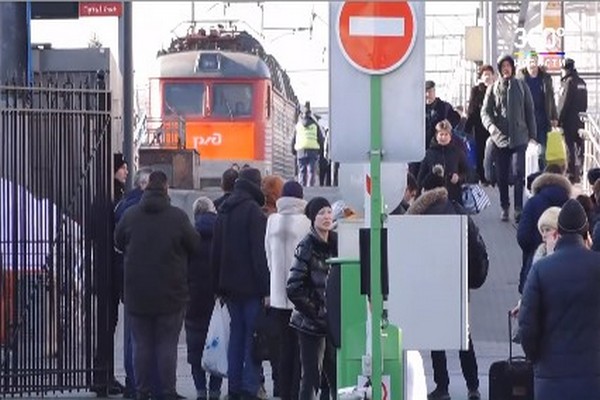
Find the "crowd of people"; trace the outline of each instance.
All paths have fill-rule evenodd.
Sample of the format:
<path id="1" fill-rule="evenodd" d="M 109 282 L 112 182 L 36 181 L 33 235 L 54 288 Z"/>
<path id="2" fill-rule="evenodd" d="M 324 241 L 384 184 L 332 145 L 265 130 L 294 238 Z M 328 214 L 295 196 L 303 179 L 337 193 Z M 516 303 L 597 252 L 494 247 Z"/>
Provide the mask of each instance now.
<path id="1" fill-rule="evenodd" d="M 199 399 L 220 399 L 223 383 L 222 377 L 204 370 L 201 359 L 215 302 L 225 303 L 231 319 L 227 361 L 227 391 L 230 399 L 253 399 L 275 397 L 306 400 L 336 398 L 335 348 L 331 340 L 327 304 L 328 258 L 337 255 L 336 220 L 354 213 L 336 213 L 337 207 L 321 196 L 305 201 L 303 187 L 314 185 L 315 167 L 322 152 L 322 135 L 308 107 L 300 120 L 294 145 L 298 162 L 299 180 L 284 181 L 280 176 L 264 176 L 252 166 L 232 166 L 222 175 L 222 198 L 198 197 L 193 206 L 193 224 L 182 210 L 170 204 L 167 175 L 146 168 L 135 171 L 135 189 L 125 194 L 123 184 L 129 171 L 123 158 L 115 160 L 115 246 L 116 308 L 120 300 L 125 304 L 124 329 L 125 387 L 113 379 L 112 394 L 122 391 L 125 398 L 174 400 L 181 397 L 176 392 L 177 345 L 181 329 L 186 331 L 188 359 Z M 473 88 L 466 116 L 436 96 L 434 81 L 426 83 L 426 154 L 422 162 L 410 164 L 405 194 L 391 214 L 427 215 L 468 214 L 462 206 L 464 183 L 497 184 L 500 192 L 501 220 L 509 220 L 509 186 L 514 186 L 514 217 L 518 225 L 517 239 L 523 253 L 519 287 L 522 298 L 511 313 L 519 318 L 520 331 L 515 340 L 520 341 L 529 359 L 536 364 L 536 399 L 597 398 L 600 393 L 600 339 L 594 338 L 600 327 L 600 312 L 600 296 L 594 285 L 600 284 L 600 224 L 600 169 L 587 174 L 595 195 L 573 198 L 573 184 L 581 177 L 581 150 L 579 112 L 583 110 L 585 90 L 571 60 L 565 62 L 557 108 L 551 78 L 532 58 L 528 67 L 517 74 L 514 60 L 507 55 L 498 61 L 499 78 L 490 64 L 480 67 L 478 85 Z M 569 152 L 562 162 L 549 162 L 541 151 L 539 165 L 544 171 L 529 177 L 531 198 L 524 202 L 525 174 L 525 150 L 531 141 L 546 146 L 547 131 L 560 126 Z M 480 400 L 477 359 L 470 335 L 468 349 L 459 353 L 469 400 Z M 431 351 L 436 388 L 428 395 L 428 400 L 450 400 L 445 351 Z M 475 221 L 469 216 L 469 266 L 487 262 L 487 249 Z M 267 358 L 271 364 L 274 393 L 266 394 L 262 361 Z M 476 161 L 472 162 L 457 129 L 464 130 L 475 144 Z"/>

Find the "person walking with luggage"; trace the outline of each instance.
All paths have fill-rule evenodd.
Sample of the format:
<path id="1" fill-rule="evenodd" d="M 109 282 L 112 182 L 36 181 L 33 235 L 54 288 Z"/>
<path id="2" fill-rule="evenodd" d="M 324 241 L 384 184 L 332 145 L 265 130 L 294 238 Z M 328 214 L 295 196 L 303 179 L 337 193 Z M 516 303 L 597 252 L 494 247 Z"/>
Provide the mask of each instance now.
<path id="1" fill-rule="evenodd" d="M 546 71 L 545 67 L 538 65 L 538 57 L 536 53 L 530 53 L 527 60 L 527 66 L 519 71 L 519 76 L 528 86 L 531 92 L 534 105 L 537 131 L 537 141 L 540 145 L 542 150 L 539 159 L 539 166 L 540 170 L 544 170 L 546 163 L 545 155 L 546 151 L 547 135 L 550 129 L 558 126 L 558 119 L 556 103 L 554 97 L 554 90 L 552 80 L 552 76 Z"/>
<path id="2" fill-rule="evenodd" d="M 501 216 L 501 221 L 508 221 L 510 204 L 509 193 L 509 183 L 514 183 L 514 220 L 518 223 L 522 213 L 525 178 L 525 156 L 528 142 L 535 142 L 537 134 L 533 101 L 529 87 L 521 80 L 515 79 L 515 60 L 507 54 L 498 60 L 498 68 L 501 78 L 492 85 L 488 87 L 481 111 L 481 117 L 484 127 L 488 130 L 495 146 L 496 174 L 499 190 L 502 211 Z"/>
<path id="3" fill-rule="evenodd" d="M 193 209 L 195 228 L 200 236 L 200 243 L 198 249 L 190 258 L 188 269 L 188 279 L 190 290 L 190 300 L 188 304 L 185 319 L 185 325 L 187 348 L 187 359 L 191 368 L 192 376 L 197 393 L 197 400 L 214 400 L 219 399 L 221 391 L 222 381 L 221 377 L 207 373 L 202 367 L 202 357 L 209 325 L 215 302 L 215 291 L 213 285 L 211 269 L 211 251 L 214 227 L 217 216 L 215 207 L 212 201 L 206 197 L 200 197 L 194 202 Z M 207 383 L 207 374 L 209 378 Z"/>
<path id="4" fill-rule="evenodd" d="M 526 356 L 534 364 L 534 395 L 536 400 L 562 400 L 566 399 L 595 400 L 600 398 L 600 313 L 600 254 L 587 248 L 588 222 L 584 209 L 577 200 L 571 199 L 561 209 L 558 219 L 559 238 L 553 253 L 534 264 L 526 282 L 519 315 L 520 334 L 522 346 Z"/>
<path id="5" fill-rule="evenodd" d="M 333 214 L 331 206 L 327 199 L 320 197 L 315 197 L 307 205 L 305 211 L 306 215 L 311 222 L 311 230 L 301 241 L 297 246 L 286 289 L 288 297 L 295 307 L 290 320 L 290 324 L 297 332 L 299 340 L 301 367 L 301 379 L 299 400 L 316 400 L 321 384 L 321 376 L 324 371 L 330 388 L 336 388 L 335 375 L 335 357 L 330 352 L 333 348 L 327 345 L 328 326 L 327 321 L 327 304 L 326 291 L 330 268 L 326 261 L 332 254 L 332 250 L 330 233 L 333 227 Z"/>
<path id="6" fill-rule="evenodd" d="M 477 174 L 482 184 L 487 184 L 488 182 L 485 177 L 484 162 L 486 141 L 489 136 L 489 133 L 482 123 L 481 118 L 481 110 L 485 96 L 488 87 L 493 84 L 495 78 L 494 69 L 491 65 L 481 65 L 479 69 L 477 78 L 479 82 L 471 90 L 467 113 L 467 120 L 465 124 L 465 131 L 470 134 L 474 133 L 477 155 Z"/>
<path id="7" fill-rule="evenodd" d="M 587 111 L 587 106 L 588 96 L 586 83 L 579 75 L 575 67 L 574 60 L 567 58 L 564 61 L 561 71 L 561 85 L 558 102 L 558 118 L 559 126 L 563 129 L 565 141 L 569 151 L 568 164 L 568 171 L 569 177 L 573 183 L 579 183 L 581 178 L 583 162 L 583 140 L 578 131 L 585 126 L 579 117 L 579 113 Z"/>

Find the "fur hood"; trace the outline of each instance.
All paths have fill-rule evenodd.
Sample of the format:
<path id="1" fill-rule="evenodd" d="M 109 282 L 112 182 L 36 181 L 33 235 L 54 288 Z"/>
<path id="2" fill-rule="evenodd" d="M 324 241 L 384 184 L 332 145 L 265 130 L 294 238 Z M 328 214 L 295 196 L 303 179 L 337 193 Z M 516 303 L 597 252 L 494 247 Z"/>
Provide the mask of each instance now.
<path id="1" fill-rule="evenodd" d="M 540 193 L 541 189 L 547 186 L 557 186 L 565 190 L 569 197 L 571 197 L 572 186 L 569 180 L 565 177 L 561 175 L 553 173 L 543 173 L 535 179 L 532 184 L 532 192 L 534 195 Z"/>
<path id="2" fill-rule="evenodd" d="M 419 215 L 424 214 L 433 206 L 439 203 L 448 201 L 448 193 L 447 188 L 441 187 L 435 189 L 423 192 L 414 202 L 408 209 L 406 213 L 408 215 Z"/>

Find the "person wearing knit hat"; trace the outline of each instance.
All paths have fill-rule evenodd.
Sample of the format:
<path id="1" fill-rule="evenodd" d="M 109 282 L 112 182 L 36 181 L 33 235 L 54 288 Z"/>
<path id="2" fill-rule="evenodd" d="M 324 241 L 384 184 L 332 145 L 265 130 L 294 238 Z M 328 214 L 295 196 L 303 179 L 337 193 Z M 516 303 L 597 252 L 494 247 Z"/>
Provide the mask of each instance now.
<path id="1" fill-rule="evenodd" d="M 113 155 L 114 188 L 114 193 L 113 200 L 116 205 L 122 198 L 125 193 L 127 177 L 128 175 L 128 166 L 126 161 L 121 153 L 117 153 Z"/>
<path id="2" fill-rule="evenodd" d="M 498 59 L 498 69 L 500 77 L 487 91 L 481 110 L 482 123 L 489 133 L 496 150 L 496 175 L 500 197 L 501 213 L 501 221 L 508 221 L 510 205 L 509 190 L 509 183 L 514 183 L 514 220 L 518 223 L 522 214 L 525 182 L 525 155 L 529 142 L 537 142 L 537 128 L 534 103 L 529 86 L 523 80 L 515 78 L 515 62 L 512 56 L 504 55 Z"/>
<path id="3" fill-rule="evenodd" d="M 526 282 L 518 316 L 520 340 L 526 357 L 533 364 L 535 399 L 550 400 L 579 399 L 600 399 L 600 344 L 598 338 L 600 324 L 600 254 L 589 249 L 584 238 L 587 234 L 587 219 L 584 209 L 576 199 L 570 199 L 563 206 L 559 214 L 557 226 L 560 236 L 552 254 L 539 260 L 533 265 Z"/>
<path id="4" fill-rule="evenodd" d="M 327 299 L 326 292 L 330 269 L 327 259 L 335 254 L 329 242 L 329 236 L 333 223 L 333 214 L 329 201 L 322 197 L 315 197 L 306 205 L 305 214 L 311 222 L 312 229 L 298 244 L 287 282 L 286 292 L 289 299 L 295 306 L 289 322 L 290 326 L 296 330 L 298 338 L 302 371 L 299 398 L 304 399 L 315 399 L 321 386 L 323 372 L 330 388 L 336 388 L 335 373 L 335 358 L 326 356 L 328 328 L 328 322 Z"/>
<path id="5" fill-rule="evenodd" d="M 543 212 L 538 221 L 538 229 L 542 237 L 543 242 L 538 247 L 533 257 L 532 265 L 543 257 L 553 253 L 556 242 L 558 239 L 558 218 L 561 208 L 559 207 L 550 207 Z"/>
<path id="6" fill-rule="evenodd" d="M 296 181 L 292 180 L 287 182 L 283 185 L 281 196 L 284 197 L 292 197 L 300 199 L 304 199 L 303 187 Z"/>
<path id="7" fill-rule="evenodd" d="M 247 168 L 240 171 L 232 193 L 221 205 L 215 224 L 211 255 L 214 287 L 218 296 L 226 299 L 231 319 L 231 335 L 228 353 L 228 392 L 231 398 L 247 397 L 255 398 L 261 386 L 259 365 L 247 358 L 253 351 L 254 336 L 257 330 L 259 318 L 269 303 L 270 289 L 270 273 L 268 268 L 265 250 L 265 235 L 267 218 L 261 208 L 264 204 L 265 200 L 261 187 L 261 174 L 258 169 Z"/>
<path id="8" fill-rule="evenodd" d="M 438 164 L 432 167 L 431 172 L 425 175 L 420 184 L 421 188 L 425 191 L 433 190 L 434 189 L 445 186 L 445 180 L 444 176 L 445 172 L 443 165 Z"/>
<path id="9" fill-rule="evenodd" d="M 269 341 L 274 348 L 273 354 L 277 354 L 279 358 L 278 365 L 274 366 L 274 376 L 277 376 L 277 386 L 279 397 L 283 399 L 298 399 L 298 374 L 294 373 L 300 369 L 298 341 L 296 331 L 289 324 L 293 306 L 286 293 L 287 280 L 293 263 L 296 246 L 311 230 L 311 222 L 304 213 L 307 202 L 303 198 L 303 188 L 298 182 L 291 180 L 284 184 L 281 192 L 281 196 L 276 202 L 277 212 L 269 216 L 265 235 L 265 248 L 270 274 L 270 311 L 277 329 L 273 329 L 277 337 Z"/>
<path id="10" fill-rule="evenodd" d="M 589 229 L 587 216 L 583 207 L 576 199 L 569 199 L 563 206 L 558 217 L 558 228 L 559 234 L 564 235 L 575 234 L 580 235 L 586 238 L 588 233 L 588 229 Z"/>
<path id="11" fill-rule="evenodd" d="M 331 212 L 331 205 L 329 201 L 325 198 L 321 197 L 315 197 L 308 202 L 305 211 L 306 216 L 308 217 L 311 222 L 311 226 L 316 229 L 315 226 L 315 221 L 320 212 L 327 207 Z M 323 228 L 323 226 L 320 227 Z"/>

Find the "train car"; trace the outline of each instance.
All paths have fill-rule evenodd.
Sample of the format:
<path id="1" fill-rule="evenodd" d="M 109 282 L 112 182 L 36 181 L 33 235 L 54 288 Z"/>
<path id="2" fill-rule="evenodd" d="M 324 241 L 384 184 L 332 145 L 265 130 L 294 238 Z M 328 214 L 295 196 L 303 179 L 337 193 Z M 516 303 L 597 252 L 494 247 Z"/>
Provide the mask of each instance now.
<path id="1" fill-rule="evenodd" d="M 294 174 L 295 167 L 291 144 L 299 110 L 299 104 L 288 77 L 275 58 L 265 52 L 260 43 L 245 31 L 214 29 L 207 33 L 202 29 L 172 41 L 170 48 L 159 52 L 157 59 L 157 76 L 151 80 L 149 101 L 151 111 L 148 120 L 148 140 L 142 148 L 173 149 L 195 149 L 200 157 L 200 179 L 202 187 L 218 185 L 223 171 L 234 163 L 242 166 L 246 164 L 258 168 L 265 174 L 277 174 L 290 179 Z"/>

